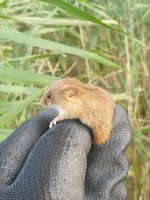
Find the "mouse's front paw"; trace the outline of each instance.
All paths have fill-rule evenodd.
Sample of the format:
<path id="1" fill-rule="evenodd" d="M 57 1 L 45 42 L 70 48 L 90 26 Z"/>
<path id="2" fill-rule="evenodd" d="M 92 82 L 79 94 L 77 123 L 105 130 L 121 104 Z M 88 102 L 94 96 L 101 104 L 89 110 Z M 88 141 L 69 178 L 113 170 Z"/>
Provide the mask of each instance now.
<path id="1" fill-rule="evenodd" d="M 53 125 L 56 125 L 57 122 L 63 119 L 62 118 L 60 115 L 56 117 L 53 119 L 54 120 L 50 122 L 49 128 L 52 128 Z"/>
<path id="2" fill-rule="evenodd" d="M 50 128 L 52 128 L 53 125 L 56 125 L 57 119 L 55 117 L 54 120 L 50 122 L 49 127 Z"/>

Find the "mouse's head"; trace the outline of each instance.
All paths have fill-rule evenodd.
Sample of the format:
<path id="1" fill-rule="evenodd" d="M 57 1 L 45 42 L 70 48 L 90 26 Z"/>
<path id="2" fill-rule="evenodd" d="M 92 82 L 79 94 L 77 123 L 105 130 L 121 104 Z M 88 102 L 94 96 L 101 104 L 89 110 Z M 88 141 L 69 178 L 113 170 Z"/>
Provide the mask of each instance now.
<path id="1" fill-rule="evenodd" d="M 55 105 L 64 106 L 68 104 L 69 102 L 74 101 L 80 98 L 78 97 L 81 93 L 80 89 L 82 83 L 75 79 L 71 78 L 64 78 L 66 79 L 59 80 L 55 82 L 48 88 L 47 92 L 43 95 L 41 99 L 41 103 L 44 107 L 47 106 Z M 80 84 L 80 87 L 79 86 Z"/>

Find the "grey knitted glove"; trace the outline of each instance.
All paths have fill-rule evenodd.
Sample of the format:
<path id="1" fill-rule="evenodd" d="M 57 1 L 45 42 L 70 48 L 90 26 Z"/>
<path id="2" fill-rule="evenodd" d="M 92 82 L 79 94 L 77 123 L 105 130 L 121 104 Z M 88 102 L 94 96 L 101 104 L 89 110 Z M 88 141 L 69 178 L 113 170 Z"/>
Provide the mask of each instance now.
<path id="1" fill-rule="evenodd" d="M 39 113 L 22 125 L 5 140 L 0 145 L 0 200 L 84 200 L 122 200 L 126 199 L 126 191 L 121 182 L 127 174 L 128 168 L 127 158 L 125 157 L 124 152 L 130 140 L 130 124 L 127 116 L 123 109 L 119 106 L 116 106 L 115 116 L 113 122 L 113 129 L 109 140 L 101 146 L 91 145 L 91 131 L 77 120 L 65 120 L 58 123 L 50 129 L 48 127 L 49 123 L 58 113 L 55 109 L 50 110 L 48 109 Z"/>

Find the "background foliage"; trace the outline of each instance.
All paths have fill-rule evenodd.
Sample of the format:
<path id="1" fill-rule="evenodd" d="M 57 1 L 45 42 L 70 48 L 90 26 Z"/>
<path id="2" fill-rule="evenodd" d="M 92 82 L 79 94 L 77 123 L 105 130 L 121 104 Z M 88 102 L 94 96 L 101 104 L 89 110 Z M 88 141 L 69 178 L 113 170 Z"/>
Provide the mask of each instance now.
<path id="1" fill-rule="evenodd" d="M 0 0 L 0 104 L 0 140 L 3 140 L 8 135 L 20 124 L 28 118 L 38 112 L 40 108 L 39 99 L 47 85 L 51 84 L 55 79 L 63 77 L 75 77 L 86 83 L 90 83 L 94 85 L 98 85 L 110 91 L 117 102 L 123 106 L 128 112 L 131 122 L 133 133 L 133 139 L 128 152 L 130 163 L 129 174 L 125 181 L 128 191 L 128 200 L 148 200 L 150 197 L 150 183 L 149 174 L 150 164 L 149 160 L 150 154 L 149 150 L 150 116 L 150 92 L 149 88 L 150 84 L 150 70 L 148 65 L 150 60 L 149 54 L 150 38 L 149 26 L 150 18 L 150 5 L 148 0 L 110 0 L 94 0 L 90 1 L 86 0 L 71 0 L 65 1 L 43 0 L 39 1 L 31 0 L 6 0 Z"/>

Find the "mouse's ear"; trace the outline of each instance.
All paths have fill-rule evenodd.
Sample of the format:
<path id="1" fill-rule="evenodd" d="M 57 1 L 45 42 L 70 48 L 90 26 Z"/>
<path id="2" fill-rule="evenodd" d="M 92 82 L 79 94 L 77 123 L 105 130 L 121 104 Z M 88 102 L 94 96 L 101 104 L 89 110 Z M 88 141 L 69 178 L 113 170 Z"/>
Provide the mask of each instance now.
<path id="1" fill-rule="evenodd" d="M 62 89 L 63 94 L 64 92 L 66 96 L 71 97 L 75 95 L 76 95 L 77 91 L 77 89 L 76 88 L 72 86 L 69 86 Z"/>

